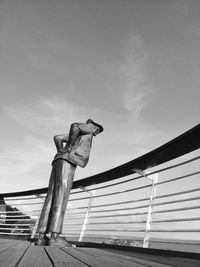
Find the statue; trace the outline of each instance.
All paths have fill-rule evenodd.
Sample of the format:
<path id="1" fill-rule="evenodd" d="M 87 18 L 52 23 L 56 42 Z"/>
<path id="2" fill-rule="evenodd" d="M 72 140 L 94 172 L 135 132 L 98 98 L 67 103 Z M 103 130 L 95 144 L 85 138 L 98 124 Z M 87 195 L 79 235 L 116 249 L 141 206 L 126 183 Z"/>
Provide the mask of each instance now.
<path id="1" fill-rule="evenodd" d="M 41 213 L 36 232 L 40 235 L 36 241 L 36 245 L 65 246 L 71 246 L 68 242 L 59 236 L 62 231 L 64 216 L 70 194 L 70 192 L 73 182 L 75 172 L 77 165 L 84 168 L 88 163 L 92 142 L 93 136 L 95 136 L 103 131 L 103 127 L 97 123 L 90 119 L 88 119 L 86 123 L 75 123 L 71 124 L 70 130 L 68 135 L 64 134 L 54 136 L 54 140 L 57 150 L 57 152 L 52 163 L 52 169 L 49 184 L 47 195 Z M 45 235 L 50 233 L 50 239 Z"/>

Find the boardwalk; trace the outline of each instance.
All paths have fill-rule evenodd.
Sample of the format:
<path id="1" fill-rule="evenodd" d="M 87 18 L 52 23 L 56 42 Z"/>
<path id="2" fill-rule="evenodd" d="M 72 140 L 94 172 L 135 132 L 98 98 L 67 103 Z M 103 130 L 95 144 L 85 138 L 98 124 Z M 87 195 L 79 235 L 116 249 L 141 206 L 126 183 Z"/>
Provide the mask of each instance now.
<path id="1" fill-rule="evenodd" d="M 32 246 L 30 242 L 26 241 L 4 239 L 0 239 L 0 266 L 3 267 L 70 267 L 85 267 L 89 266 L 94 267 L 135 267 L 150 266 L 154 267 L 169 266 L 178 266 L 182 267 L 195 266 L 195 267 L 200 266 L 200 260 L 174 256 L 148 255 L 150 254 L 128 251 L 122 251 L 111 249 L 106 249 L 82 247 L 69 248 L 49 247 L 40 247 Z"/>

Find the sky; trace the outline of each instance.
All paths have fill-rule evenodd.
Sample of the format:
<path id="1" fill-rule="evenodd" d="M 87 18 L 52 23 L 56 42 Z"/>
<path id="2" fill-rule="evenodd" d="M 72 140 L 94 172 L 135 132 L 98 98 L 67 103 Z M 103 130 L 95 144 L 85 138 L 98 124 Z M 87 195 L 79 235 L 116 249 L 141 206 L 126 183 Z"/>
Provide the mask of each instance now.
<path id="1" fill-rule="evenodd" d="M 198 124 L 200 107 L 199 103 L 200 91 L 200 1 L 188 0 L 54 0 L 0 0 L 0 110 L 1 131 L 0 136 L 0 174 L 1 188 L 0 193 L 35 189 L 47 186 L 51 169 L 51 162 L 56 152 L 52 137 L 57 134 L 68 133 L 71 122 L 85 122 L 89 117 L 104 126 L 104 132 L 94 138 L 89 162 L 86 168 L 78 168 L 76 172 L 76 180 L 110 169 L 144 154 L 167 142 Z"/>

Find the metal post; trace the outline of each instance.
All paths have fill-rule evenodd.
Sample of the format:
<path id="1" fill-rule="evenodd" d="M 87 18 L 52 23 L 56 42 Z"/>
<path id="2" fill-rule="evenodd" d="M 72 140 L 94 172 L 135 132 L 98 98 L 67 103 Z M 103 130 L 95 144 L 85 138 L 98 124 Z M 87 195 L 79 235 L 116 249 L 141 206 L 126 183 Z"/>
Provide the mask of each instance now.
<path id="1" fill-rule="evenodd" d="M 92 206 L 93 198 L 96 192 L 96 190 L 90 191 L 92 192 L 88 191 L 85 187 L 80 187 L 83 191 L 87 192 L 90 196 L 89 202 L 88 205 L 85 216 L 84 221 L 80 235 L 79 240 L 80 243 L 83 239 L 86 229 L 87 226 L 90 213 L 90 210 Z"/>
<path id="2" fill-rule="evenodd" d="M 6 218 L 7 214 L 6 216 L 6 204 L 3 197 L 2 199 L 1 197 L 0 202 L 0 222 L 1 224 L 5 224 Z"/>
<path id="3" fill-rule="evenodd" d="M 146 178 L 150 179 L 152 182 L 151 192 L 150 196 L 149 203 L 148 211 L 146 224 L 144 237 L 143 244 L 143 248 L 149 248 L 149 243 L 151 227 L 152 218 L 153 210 L 153 204 L 154 200 L 156 197 L 156 186 L 158 179 L 158 173 L 148 176 L 147 175 L 148 173 L 142 170 L 136 169 L 134 169 L 134 171 Z"/>

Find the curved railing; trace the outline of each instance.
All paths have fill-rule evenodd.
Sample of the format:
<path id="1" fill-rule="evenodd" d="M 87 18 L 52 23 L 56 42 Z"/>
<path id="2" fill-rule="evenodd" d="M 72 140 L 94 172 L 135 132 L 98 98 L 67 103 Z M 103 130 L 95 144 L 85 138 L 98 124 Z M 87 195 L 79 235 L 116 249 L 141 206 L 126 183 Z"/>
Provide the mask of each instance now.
<path id="1" fill-rule="evenodd" d="M 69 239 L 77 241 L 86 241 L 101 242 L 123 244 L 128 244 L 132 246 L 155 247 L 158 242 L 166 248 L 166 244 L 170 244 L 170 248 L 177 242 L 184 244 L 188 243 L 194 245 L 200 243 L 200 229 L 199 225 L 200 219 L 200 172 L 199 163 L 200 155 L 199 151 L 200 145 L 200 124 L 187 132 L 158 148 L 132 161 L 105 172 L 80 180 L 74 182 L 65 218 L 63 230 L 63 234 Z M 0 235 L 34 237 L 38 219 L 47 189 L 46 187 L 41 189 L 12 193 L 0 194 Z"/>

